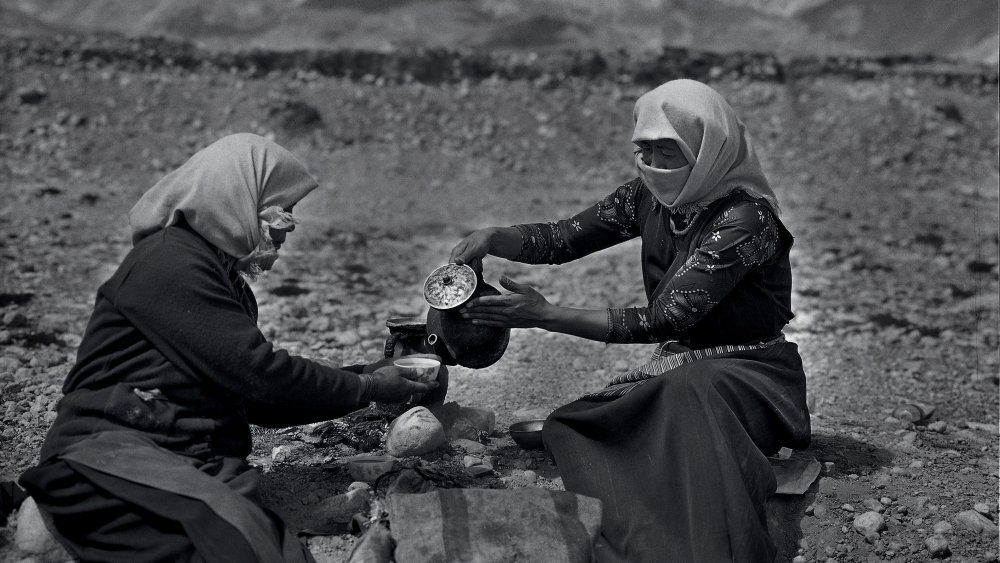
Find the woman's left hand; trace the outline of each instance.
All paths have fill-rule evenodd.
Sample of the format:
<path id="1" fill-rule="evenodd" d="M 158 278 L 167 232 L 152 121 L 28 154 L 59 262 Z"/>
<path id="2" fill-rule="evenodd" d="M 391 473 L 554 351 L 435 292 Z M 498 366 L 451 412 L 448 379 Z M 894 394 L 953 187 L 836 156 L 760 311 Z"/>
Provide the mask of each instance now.
<path id="1" fill-rule="evenodd" d="M 531 287 L 514 281 L 504 275 L 500 280 L 500 285 L 513 293 L 504 295 L 479 297 L 471 300 L 459 310 L 463 318 L 469 320 L 474 324 L 505 328 L 526 328 L 539 327 L 543 324 L 552 305 L 537 291 Z"/>

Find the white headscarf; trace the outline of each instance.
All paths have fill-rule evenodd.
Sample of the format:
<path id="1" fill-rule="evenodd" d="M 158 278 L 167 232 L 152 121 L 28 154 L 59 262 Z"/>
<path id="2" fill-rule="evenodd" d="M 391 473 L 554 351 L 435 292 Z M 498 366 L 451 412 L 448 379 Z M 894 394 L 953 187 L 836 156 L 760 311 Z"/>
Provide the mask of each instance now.
<path id="1" fill-rule="evenodd" d="M 319 185 L 303 164 L 284 148 L 258 135 L 242 133 L 224 137 L 198 152 L 180 167 L 164 177 L 144 194 L 129 213 L 133 244 L 163 228 L 176 223 L 183 217 L 193 230 L 227 254 L 238 259 L 248 257 L 262 240 L 261 225 L 261 212 L 275 207 L 289 209 Z"/>
<path id="2" fill-rule="evenodd" d="M 762 171 L 748 134 L 732 108 L 718 92 L 702 83 L 687 78 L 667 82 L 641 96 L 636 102 L 634 110 L 635 127 L 632 142 L 671 139 L 676 141 L 691 167 L 688 177 L 679 193 L 659 194 L 651 186 L 647 186 L 662 204 L 672 211 L 688 211 L 703 207 L 735 190 L 742 190 L 755 197 L 764 199 L 778 213 L 777 199 Z M 636 161 L 641 174 L 641 155 L 636 154 Z"/>

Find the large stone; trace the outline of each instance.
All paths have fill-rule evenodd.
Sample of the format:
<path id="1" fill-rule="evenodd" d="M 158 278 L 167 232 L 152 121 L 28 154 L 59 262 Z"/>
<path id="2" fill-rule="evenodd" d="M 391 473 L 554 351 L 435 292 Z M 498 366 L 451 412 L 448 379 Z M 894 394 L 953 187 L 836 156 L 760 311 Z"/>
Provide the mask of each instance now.
<path id="1" fill-rule="evenodd" d="M 967 510 L 957 514 L 954 518 L 955 525 L 960 529 L 970 530 L 974 532 L 994 535 L 998 535 L 998 527 L 994 522 L 984 515 L 974 510 Z"/>
<path id="2" fill-rule="evenodd" d="M 447 443 L 447 438 L 441 422 L 425 407 L 414 407 L 401 415 L 393 421 L 389 428 L 386 443 L 388 452 L 393 456 L 400 457 L 422 455 L 435 450 Z"/>
<path id="3" fill-rule="evenodd" d="M 936 534 L 926 538 L 924 544 L 928 551 L 933 558 L 947 558 L 951 553 L 947 539 L 943 536 Z"/>
<path id="4" fill-rule="evenodd" d="M 854 529 L 865 537 L 867 541 L 872 542 L 878 539 L 880 532 L 886 529 L 885 521 L 882 515 L 874 511 L 869 511 L 856 516 L 853 523 Z"/>
<path id="5" fill-rule="evenodd" d="M 464 435 L 473 432 L 477 435 L 479 431 L 491 433 L 496 429 L 496 416 L 492 410 L 474 407 L 463 407 L 455 402 L 450 402 L 431 407 L 433 413 L 441 422 L 451 439 L 466 438 L 475 440 L 474 436 Z"/>
<path id="6" fill-rule="evenodd" d="M 477 441 L 479 436 L 479 430 L 467 419 L 463 417 L 455 420 L 450 424 L 445 427 L 446 436 L 452 441 L 462 440 L 471 441 Z"/>
<path id="7" fill-rule="evenodd" d="M 58 542 L 48 528 L 45 521 L 34 500 L 29 497 L 24 501 L 19 509 L 14 541 L 15 546 L 26 559 L 41 563 L 60 563 L 73 561 L 72 557 Z"/>
<path id="8" fill-rule="evenodd" d="M 315 513 L 320 522 L 339 522 L 343 523 L 350 522 L 356 513 L 368 513 L 372 496 L 368 489 L 356 488 L 345 493 L 324 499 L 315 508 Z"/>

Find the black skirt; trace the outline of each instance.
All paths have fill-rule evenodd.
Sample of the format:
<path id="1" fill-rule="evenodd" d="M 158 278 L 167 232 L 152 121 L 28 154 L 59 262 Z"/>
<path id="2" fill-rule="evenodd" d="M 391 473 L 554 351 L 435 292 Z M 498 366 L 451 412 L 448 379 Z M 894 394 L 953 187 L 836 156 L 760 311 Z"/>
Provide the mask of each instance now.
<path id="1" fill-rule="evenodd" d="M 597 554 L 600 562 L 772 562 L 776 554 L 766 525 L 765 504 L 777 485 L 767 456 L 784 446 L 799 449 L 809 445 L 810 423 L 806 404 L 805 377 L 795 343 L 782 342 L 763 349 L 736 351 L 686 363 L 650 379 L 614 400 L 582 399 L 555 410 L 542 430 L 547 450 L 554 456 L 567 490 L 600 499 L 603 504 L 603 526 Z"/>
<path id="2" fill-rule="evenodd" d="M 286 531 L 280 519 L 259 504 L 259 472 L 237 457 L 216 457 L 204 460 L 180 455 L 160 447 L 139 433 L 117 431 L 99 433 L 73 445 L 61 454 L 23 473 L 20 482 L 50 518 L 61 543 L 80 561 L 121 562 L 216 562 L 245 561 L 303 563 L 314 561 L 307 549 Z"/>

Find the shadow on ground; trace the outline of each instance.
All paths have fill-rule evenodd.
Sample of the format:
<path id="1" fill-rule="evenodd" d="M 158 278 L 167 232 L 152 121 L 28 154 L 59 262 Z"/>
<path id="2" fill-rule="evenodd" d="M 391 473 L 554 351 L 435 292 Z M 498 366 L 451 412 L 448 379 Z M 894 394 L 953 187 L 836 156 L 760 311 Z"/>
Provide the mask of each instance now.
<path id="1" fill-rule="evenodd" d="M 806 508 L 813 504 L 820 488 L 822 479 L 837 474 L 859 474 L 870 473 L 891 465 L 892 453 L 888 450 L 876 447 L 868 443 L 840 435 L 814 434 L 809 448 L 794 452 L 792 457 L 805 459 L 814 458 L 822 462 L 833 462 L 832 466 L 825 467 L 820 476 L 803 495 L 775 495 L 767 502 L 767 515 L 770 532 L 778 552 L 775 563 L 788 563 L 797 555 L 801 539 L 806 536 L 803 529 L 803 524 L 808 517 Z"/>

